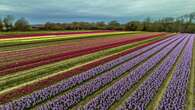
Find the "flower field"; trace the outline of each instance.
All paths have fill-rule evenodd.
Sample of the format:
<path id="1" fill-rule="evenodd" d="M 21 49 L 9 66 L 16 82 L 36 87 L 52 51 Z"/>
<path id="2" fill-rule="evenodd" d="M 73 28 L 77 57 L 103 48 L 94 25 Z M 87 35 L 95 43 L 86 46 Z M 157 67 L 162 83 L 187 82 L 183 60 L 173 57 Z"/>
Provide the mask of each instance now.
<path id="1" fill-rule="evenodd" d="M 79 32 L 58 32 L 48 33 L 44 33 L 30 34 L 20 34 L 6 35 L 0 35 L 0 39 L 13 38 L 18 38 L 33 37 L 47 36 L 52 35 L 66 35 L 81 34 L 86 34 L 101 33 L 112 32 L 114 32 L 109 30 L 105 30 L 103 31 L 82 31 L 84 32 L 80 31 L 81 32 L 77 31 Z"/>
<path id="2" fill-rule="evenodd" d="M 195 97 L 194 93 L 195 83 L 195 34 L 189 34 L 162 33 L 142 32 L 132 32 L 102 31 L 87 31 L 85 32 L 69 32 L 53 33 L 35 34 L 13 35 L 0 35 L 0 110 L 24 110 L 29 109 L 36 110 L 192 110 L 195 106 Z"/>

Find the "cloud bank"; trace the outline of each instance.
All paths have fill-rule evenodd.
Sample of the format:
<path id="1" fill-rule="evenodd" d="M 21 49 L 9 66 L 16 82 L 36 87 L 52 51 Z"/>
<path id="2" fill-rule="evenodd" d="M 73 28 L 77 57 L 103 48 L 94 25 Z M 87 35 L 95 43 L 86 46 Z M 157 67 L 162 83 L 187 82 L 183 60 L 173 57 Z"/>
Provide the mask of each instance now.
<path id="1" fill-rule="evenodd" d="M 181 16 L 181 15 L 195 11 L 195 0 L 120 0 L 116 1 L 112 0 L 95 0 L 97 1 L 91 0 L 1 0 L 0 3 L 0 17 L 4 16 L 9 14 L 18 17 L 26 17 L 32 21 L 33 23 L 37 23 L 49 21 L 59 22 L 74 21 L 74 20 L 81 21 L 109 21 L 115 19 L 121 21 L 127 21 L 130 19 L 143 19 L 147 17 L 156 18 L 164 17 L 168 16 L 172 17 Z"/>

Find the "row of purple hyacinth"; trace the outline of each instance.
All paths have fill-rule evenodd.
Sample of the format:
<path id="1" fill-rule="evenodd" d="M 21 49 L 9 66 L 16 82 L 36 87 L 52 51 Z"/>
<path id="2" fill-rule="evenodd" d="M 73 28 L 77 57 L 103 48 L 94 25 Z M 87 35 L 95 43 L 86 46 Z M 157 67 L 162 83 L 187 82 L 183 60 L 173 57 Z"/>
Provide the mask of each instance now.
<path id="1" fill-rule="evenodd" d="M 79 102 L 83 99 L 89 95 L 93 93 L 99 89 L 115 79 L 116 78 L 120 76 L 139 63 L 148 58 L 148 57 L 162 49 L 163 47 L 167 45 L 167 43 L 160 45 L 156 47 L 129 61 L 123 64 L 122 64 L 116 68 L 115 68 L 112 70 L 107 72 L 93 80 L 75 89 L 69 93 L 64 95 L 64 96 L 59 97 L 54 100 L 50 101 L 46 104 L 39 109 L 57 108 L 55 107 L 60 108 L 67 109 L 75 104 Z"/>
<path id="2" fill-rule="evenodd" d="M 55 96 L 60 93 L 65 91 L 70 88 L 76 85 L 80 84 L 85 81 L 95 76 L 112 68 L 115 66 L 120 64 L 142 53 L 149 50 L 149 49 L 153 49 L 154 51 L 154 47 L 158 46 L 160 50 L 163 46 L 165 46 L 174 41 L 178 39 L 178 38 L 176 35 L 175 37 L 169 38 L 167 39 L 152 45 L 146 47 L 138 50 L 129 54 L 114 60 L 104 64 L 91 69 L 78 75 L 72 77 L 66 80 L 41 90 L 35 92 L 29 95 L 23 97 L 19 99 L 4 105 L 0 108 L 14 109 L 19 110 L 32 107 L 33 106 L 41 102 L 46 100 L 51 97 Z M 148 53 L 150 53 L 149 51 Z M 143 57 L 142 59 L 144 59 Z"/>
<path id="3" fill-rule="evenodd" d="M 176 41 L 173 43 L 169 45 L 165 48 L 163 49 L 158 53 L 146 61 L 146 62 L 139 66 L 137 68 L 130 72 L 128 76 L 120 80 L 112 86 L 96 97 L 87 104 L 84 107 L 84 109 L 94 110 L 92 109 L 104 110 L 108 109 L 112 104 L 120 99 L 132 86 L 136 83 L 152 68 L 170 52 L 183 38 L 179 39 L 181 40 Z"/>
<path id="4" fill-rule="evenodd" d="M 191 67 L 192 56 L 192 52 L 193 46 L 194 36 L 192 36 L 183 53 L 181 63 L 179 63 L 176 65 L 176 69 L 175 73 L 174 73 L 172 78 L 164 95 L 159 107 L 158 110 L 184 110 L 185 108 L 185 103 L 187 90 L 187 86 L 189 78 Z"/>
<path id="5" fill-rule="evenodd" d="M 83 99 L 89 95 L 93 93 L 99 89 L 115 79 L 120 76 L 124 73 L 126 72 L 139 63 L 146 59 L 150 56 L 157 52 L 170 43 L 168 40 L 168 42 L 157 46 L 142 54 L 129 61 L 124 63 L 117 67 L 107 72 L 106 72 L 98 77 L 82 85 L 68 93 L 63 96 L 57 97 L 56 99 L 49 101 L 38 109 L 49 109 L 54 108 L 67 109 L 75 104 L 79 102 Z"/>
<path id="6" fill-rule="evenodd" d="M 158 90 L 162 84 L 163 82 L 166 78 L 168 74 L 171 69 L 182 51 L 183 47 L 184 48 L 186 41 L 187 43 L 188 38 L 186 37 L 171 53 L 167 56 L 161 64 L 157 67 L 148 79 L 144 81 L 144 82 L 135 92 L 125 103 L 123 107 L 121 107 L 121 110 L 130 109 L 142 110 L 146 109 L 147 105 L 152 99 L 156 94 Z"/>

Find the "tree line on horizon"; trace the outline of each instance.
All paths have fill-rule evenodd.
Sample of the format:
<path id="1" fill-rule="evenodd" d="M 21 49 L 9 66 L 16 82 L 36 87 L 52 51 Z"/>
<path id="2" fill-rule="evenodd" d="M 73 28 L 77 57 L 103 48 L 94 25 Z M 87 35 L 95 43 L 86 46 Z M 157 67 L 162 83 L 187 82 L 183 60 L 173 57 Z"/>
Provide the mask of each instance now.
<path id="1" fill-rule="evenodd" d="M 115 20 L 107 23 L 105 22 L 81 22 L 61 23 L 56 23 L 48 22 L 42 25 L 37 27 L 33 27 L 27 19 L 23 17 L 19 19 L 15 20 L 13 16 L 9 15 L 0 20 L 0 31 L 34 31 L 45 30 L 49 31 L 54 30 L 113 30 L 132 31 L 140 31 L 159 32 L 174 32 L 191 33 L 195 33 L 195 22 L 194 24 L 195 16 L 195 12 L 188 14 L 176 18 L 170 17 L 165 17 L 157 20 L 153 20 L 150 18 L 146 18 L 146 19 L 142 21 L 134 20 L 123 24 L 116 21 Z"/>

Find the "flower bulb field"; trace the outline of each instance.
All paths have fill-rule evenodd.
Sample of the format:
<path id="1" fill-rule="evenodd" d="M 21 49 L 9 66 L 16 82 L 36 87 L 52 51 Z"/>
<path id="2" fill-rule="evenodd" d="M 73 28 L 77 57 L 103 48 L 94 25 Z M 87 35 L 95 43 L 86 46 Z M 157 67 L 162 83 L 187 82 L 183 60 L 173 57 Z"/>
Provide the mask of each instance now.
<path id="1" fill-rule="evenodd" d="M 59 32 L 24 34 L 4 34 L 0 35 L 0 110 L 87 110 L 191 110 L 195 109 L 195 34 L 155 32 L 147 32 L 109 31 L 76 31 L 74 32 Z"/>

